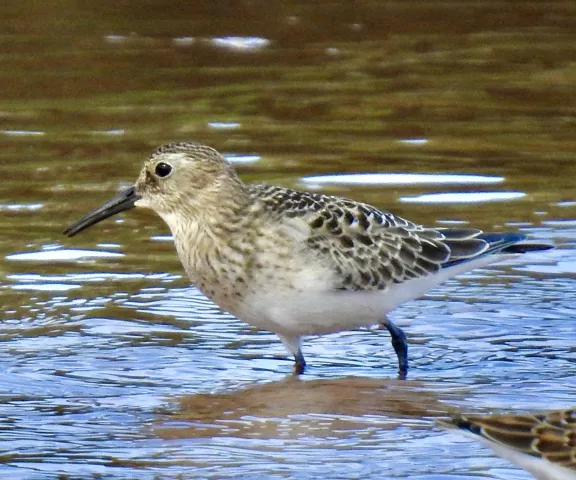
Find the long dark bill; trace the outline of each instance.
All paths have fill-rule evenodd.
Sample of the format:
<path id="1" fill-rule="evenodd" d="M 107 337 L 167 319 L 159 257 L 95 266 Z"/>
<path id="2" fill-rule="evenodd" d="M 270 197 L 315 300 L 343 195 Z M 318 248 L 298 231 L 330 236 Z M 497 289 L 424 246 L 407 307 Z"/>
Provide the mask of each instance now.
<path id="1" fill-rule="evenodd" d="M 134 207 L 135 202 L 141 198 L 140 196 L 136 194 L 134 185 L 117 195 L 96 209 L 90 212 L 68 227 L 63 233 L 68 236 L 71 237 L 83 230 L 99 222 L 116 214 Z"/>

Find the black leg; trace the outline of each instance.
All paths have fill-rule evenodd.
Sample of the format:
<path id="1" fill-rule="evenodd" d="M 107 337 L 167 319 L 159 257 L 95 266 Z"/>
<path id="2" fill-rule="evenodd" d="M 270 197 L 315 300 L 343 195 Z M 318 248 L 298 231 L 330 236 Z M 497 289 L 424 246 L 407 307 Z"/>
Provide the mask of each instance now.
<path id="1" fill-rule="evenodd" d="M 293 374 L 298 375 L 302 374 L 305 370 L 306 364 L 304 357 L 301 350 L 301 346 L 300 337 L 296 337 L 286 336 L 278 334 L 279 338 L 285 346 L 294 356 L 295 362 L 293 370 Z"/>
<path id="2" fill-rule="evenodd" d="M 306 363 L 304 357 L 302 353 L 299 348 L 298 353 L 294 356 L 295 358 L 295 362 L 293 372 L 294 375 L 300 375 L 304 372 L 306 365 Z"/>
<path id="3" fill-rule="evenodd" d="M 399 371 L 398 376 L 399 379 L 406 379 L 408 368 L 408 347 L 405 332 L 399 327 L 398 327 L 392 322 L 388 320 L 384 325 L 390 333 L 392 340 L 392 345 L 397 355 Z"/>

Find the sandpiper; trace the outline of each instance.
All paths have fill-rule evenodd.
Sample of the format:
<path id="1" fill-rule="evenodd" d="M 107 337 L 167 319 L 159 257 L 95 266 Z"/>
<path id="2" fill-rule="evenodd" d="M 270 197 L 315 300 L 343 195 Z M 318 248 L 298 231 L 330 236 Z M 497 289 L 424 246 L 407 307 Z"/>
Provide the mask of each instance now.
<path id="1" fill-rule="evenodd" d="M 399 367 L 399 376 L 405 378 L 408 366 L 406 335 L 385 314 L 404 302 L 421 296 L 433 287 L 456 275 L 521 253 L 551 248 L 547 245 L 520 243 L 525 236 L 517 233 L 487 233 L 471 228 L 430 228 L 416 224 L 367 204 L 339 197 L 300 191 L 273 185 L 243 183 L 233 168 L 219 152 L 207 146 L 185 142 L 168 144 L 158 148 L 145 163 L 135 184 L 71 225 L 64 233 L 71 236 L 104 219 L 134 206 L 152 209 L 165 221 L 171 230 L 179 257 L 192 283 L 221 308 L 249 324 L 275 333 L 295 358 L 294 373 L 302 373 L 306 365 L 301 348 L 301 337 L 309 335 L 318 335 L 380 324 L 390 332 Z"/>
<path id="2" fill-rule="evenodd" d="M 560 411 L 553 411 L 545 414 L 523 415 L 507 415 L 475 416 L 456 415 L 449 421 L 437 421 L 441 426 L 451 429 L 458 429 L 468 436 L 480 441 L 489 447 L 498 455 L 523 468 L 540 480 L 576 480 L 576 409 Z"/>

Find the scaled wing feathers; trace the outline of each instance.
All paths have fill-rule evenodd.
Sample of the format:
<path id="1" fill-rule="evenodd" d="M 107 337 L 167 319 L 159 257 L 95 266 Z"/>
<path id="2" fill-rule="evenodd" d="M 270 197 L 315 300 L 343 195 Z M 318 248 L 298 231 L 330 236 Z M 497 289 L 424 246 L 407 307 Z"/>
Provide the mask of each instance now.
<path id="1" fill-rule="evenodd" d="M 436 272 L 442 267 L 482 255 L 489 247 L 489 243 L 482 239 L 480 230 L 465 228 L 458 229 L 426 228 L 389 213 L 383 212 L 369 205 L 342 198 L 297 191 L 275 186 L 252 185 L 253 190 L 268 207 L 271 214 L 277 213 L 289 217 L 298 217 L 308 223 L 310 230 L 306 245 L 332 265 L 336 272 L 339 284 L 335 288 L 346 290 L 383 290 L 393 283 L 400 283 L 410 279 L 426 276 Z"/>

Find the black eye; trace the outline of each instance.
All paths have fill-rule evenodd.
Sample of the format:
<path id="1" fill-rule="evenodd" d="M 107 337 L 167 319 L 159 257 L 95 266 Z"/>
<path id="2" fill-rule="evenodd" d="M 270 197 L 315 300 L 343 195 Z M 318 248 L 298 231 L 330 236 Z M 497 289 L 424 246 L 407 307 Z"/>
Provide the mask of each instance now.
<path id="1" fill-rule="evenodd" d="M 172 170 L 172 166 L 166 163 L 162 162 L 161 162 L 156 165 L 155 170 L 155 174 L 160 177 L 164 177 L 168 176 L 171 172 Z"/>

